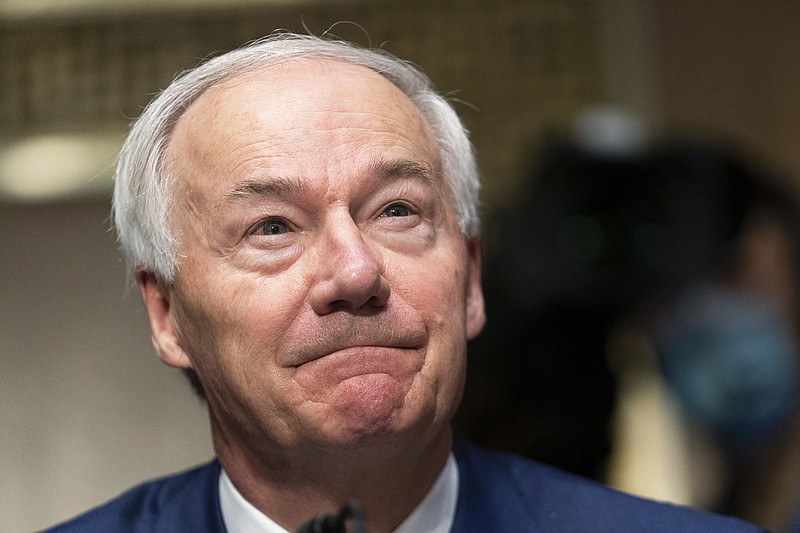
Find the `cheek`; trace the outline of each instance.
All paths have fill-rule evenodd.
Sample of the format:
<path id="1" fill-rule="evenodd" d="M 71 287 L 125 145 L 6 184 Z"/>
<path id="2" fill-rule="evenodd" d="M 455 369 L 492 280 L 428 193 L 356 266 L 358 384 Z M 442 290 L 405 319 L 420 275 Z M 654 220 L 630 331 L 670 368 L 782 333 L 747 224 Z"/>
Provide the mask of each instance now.
<path id="1" fill-rule="evenodd" d="M 175 315 L 180 332 L 180 340 L 197 371 L 211 379 L 228 375 L 239 376 L 244 379 L 248 374 L 265 372 L 263 367 L 274 360 L 273 351 L 280 342 L 280 335 L 287 329 L 292 317 L 291 295 L 274 288 L 291 287 L 290 283 L 277 280 L 255 282 L 244 280 L 235 281 L 227 277 L 215 277 L 227 280 L 211 283 L 200 280 L 193 281 L 193 292 L 187 295 Z"/>
<path id="2" fill-rule="evenodd" d="M 238 285 L 230 284 L 227 291 L 208 292 L 202 301 L 195 301 L 181 310 L 180 321 L 188 327 L 181 333 L 181 341 L 205 389 L 209 404 L 216 413 L 227 413 L 221 417 L 234 422 L 241 428 L 267 426 L 270 416 L 283 408 L 278 400 L 283 380 L 276 366 L 276 352 L 289 321 L 287 307 L 275 308 L 269 302 L 286 302 L 286 296 L 274 293 L 256 285 Z M 238 290 L 229 290 L 235 286 Z"/>
<path id="3" fill-rule="evenodd" d="M 417 271 L 408 287 L 409 297 L 415 299 L 415 306 L 439 327 L 445 327 L 462 328 L 464 321 L 466 286 L 464 269 L 454 266 L 449 266 L 454 263 L 443 261 L 429 268 L 424 268 Z"/>
<path id="4" fill-rule="evenodd" d="M 427 325 L 429 336 L 429 351 L 426 357 L 426 366 L 432 372 L 440 374 L 459 373 L 465 356 L 466 338 L 466 277 L 464 269 L 454 257 L 436 260 L 433 267 L 430 263 L 420 265 L 407 275 L 406 280 L 397 291 L 402 299 L 419 313 Z"/>

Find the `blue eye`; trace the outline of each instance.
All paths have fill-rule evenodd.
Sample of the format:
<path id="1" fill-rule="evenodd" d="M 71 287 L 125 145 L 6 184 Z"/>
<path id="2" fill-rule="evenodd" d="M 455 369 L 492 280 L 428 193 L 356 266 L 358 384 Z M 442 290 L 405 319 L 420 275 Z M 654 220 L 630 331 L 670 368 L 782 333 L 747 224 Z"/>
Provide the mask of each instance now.
<path id="1" fill-rule="evenodd" d="M 289 232 L 289 227 L 285 222 L 278 220 L 269 220 L 264 222 L 263 222 L 256 227 L 255 233 L 261 235 L 278 235 L 283 234 Z"/>
<path id="2" fill-rule="evenodd" d="M 392 204 L 384 210 L 383 216 L 390 217 L 405 217 L 410 215 L 409 208 L 401 204 Z"/>

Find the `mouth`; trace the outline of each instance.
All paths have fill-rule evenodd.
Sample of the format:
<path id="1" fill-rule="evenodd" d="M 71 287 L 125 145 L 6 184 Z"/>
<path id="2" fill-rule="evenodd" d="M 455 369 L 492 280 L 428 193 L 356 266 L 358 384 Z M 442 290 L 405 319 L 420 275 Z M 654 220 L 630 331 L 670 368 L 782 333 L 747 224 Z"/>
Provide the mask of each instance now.
<path id="1" fill-rule="evenodd" d="M 373 366 L 389 358 L 418 351 L 422 348 L 422 344 L 410 345 L 397 343 L 391 344 L 365 343 L 334 346 L 324 350 L 305 353 L 300 359 L 290 366 L 297 368 L 319 362 L 323 360 L 334 364 L 338 361 L 346 361 L 349 366 L 357 365 L 366 367 Z"/>
<path id="2" fill-rule="evenodd" d="M 283 367 L 298 368 L 316 361 L 327 360 L 332 362 L 352 358 L 360 360 L 391 358 L 407 358 L 415 352 L 420 353 L 428 342 L 428 332 L 423 322 L 414 316 L 376 317 L 356 317 L 344 315 L 335 315 L 324 321 L 318 321 L 300 334 L 292 334 L 293 342 L 282 355 Z"/>
<path id="3" fill-rule="evenodd" d="M 405 383 L 421 369 L 424 364 L 424 356 L 419 346 L 406 347 L 363 344 L 340 348 L 306 360 L 294 367 L 294 379 L 300 383 L 320 391 L 331 390 L 339 384 L 350 383 L 360 383 L 359 388 L 367 386 L 386 386 L 387 381 L 399 383 Z"/>

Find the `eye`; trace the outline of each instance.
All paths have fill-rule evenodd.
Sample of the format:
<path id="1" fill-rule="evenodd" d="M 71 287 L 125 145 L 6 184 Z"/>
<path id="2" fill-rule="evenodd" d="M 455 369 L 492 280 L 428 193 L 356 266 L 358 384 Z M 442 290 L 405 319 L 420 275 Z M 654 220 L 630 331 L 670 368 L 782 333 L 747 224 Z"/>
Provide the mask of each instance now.
<path id="1" fill-rule="evenodd" d="M 287 223 L 278 219 L 270 219 L 258 223 L 253 229 L 252 234 L 257 235 L 266 235 L 264 236 L 279 235 L 287 233 L 291 230 L 290 229 Z"/>
<path id="2" fill-rule="evenodd" d="M 405 217 L 410 215 L 411 213 L 408 207 L 402 204 L 391 204 L 386 208 L 382 214 L 382 216 L 387 217 Z"/>

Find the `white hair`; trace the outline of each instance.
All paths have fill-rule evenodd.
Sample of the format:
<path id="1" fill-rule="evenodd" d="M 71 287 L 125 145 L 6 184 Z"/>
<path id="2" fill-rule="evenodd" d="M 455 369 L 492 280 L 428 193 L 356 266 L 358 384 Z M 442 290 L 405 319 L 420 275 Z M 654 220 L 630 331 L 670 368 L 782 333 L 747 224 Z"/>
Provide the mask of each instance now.
<path id="1" fill-rule="evenodd" d="M 468 133 L 448 101 L 434 90 L 428 77 L 412 65 L 381 50 L 361 48 L 346 42 L 290 33 L 277 33 L 212 59 L 178 77 L 147 106 L 141 116 L 133 125 L 122 147 L 116 169 L 113 202 L 113 215 L 118 238 L 130 268 L 151 271 L 163 282 L 172 283 L 178 266 L 178 238 L 171 228 L 172 177 L 164 156 L 174 126 L 185 110 L 209 88 L 228 78 L 263 67 L 305 58 L 322 58 L 363 66 L 380 74 L 400 89 L 418 109 L 436 138 L 444 178 L 450 188 L 460 228 L 465 237 L 475 237 L 479 230 L 478 197 L 480 185 L 476 161 Z"/>

